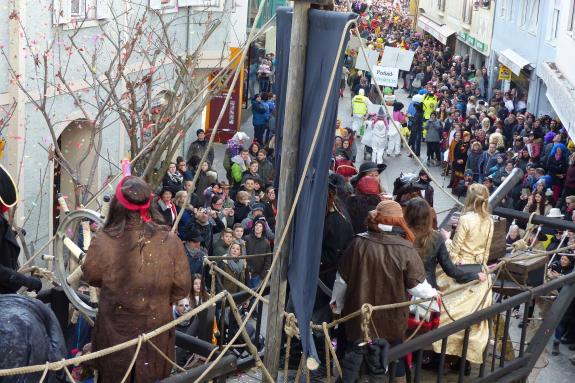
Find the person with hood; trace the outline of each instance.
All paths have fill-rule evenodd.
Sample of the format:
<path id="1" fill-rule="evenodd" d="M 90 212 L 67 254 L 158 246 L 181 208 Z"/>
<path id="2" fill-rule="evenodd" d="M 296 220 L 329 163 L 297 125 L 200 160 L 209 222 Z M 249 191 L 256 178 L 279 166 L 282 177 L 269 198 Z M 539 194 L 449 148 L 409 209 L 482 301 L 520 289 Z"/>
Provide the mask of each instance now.
<path id="1" fill-rule="evenodd" d="M 441 163 L 441 153 L 440 146 L 442 127 L 441 121 L 437 120 L 436 116 L 436 112 L 431 112 L 429 119 L 426 123 L 427 134 L 425 139 L 427 146 L 427 165 L 435 166 L 439 166 Z"/>
<path id="2" fill-rule="evenodd" d="M 269 120 L 270 112 L 270 108 L 267 102 L 267 93 L 261 93 L 252 98 L 252 123 L 254 127 L 254 140 L 263 145 L 264 134 L 267 128 Z"/>
<path id="3" fill-rule="evenodd" d="M 241 148 L 238 155 L 234 156 L 231 160 L 232 164 L 231 167 L 232 187 L 235 191 L 239 190 L 242 184 L 243 174 L 249 169 L 250 159 L 248 149 Z"/>
<path id="4" fill-rule="evenodd" d="M 274 239 L 274 234 L 265 218 L 264 213 L 265 209 L 264 204 L 260 203 L 254 203 L 251 209 L 246 218 L 245 218 L 240 222 L 244 228 L 244 233 L 249 235 L 252 231 L 256 221 L 260 221 L 264 223 L 264 232 L 265 236 L 268 240 L 273 241 Z"/>
<path id="5" fill-rule="evenodd" d="M 378 112 L 377 119 L 375 123 L 373 124 L 371 141 L 369 146 L 372 148 L 372 161 L 376 163 L 376 164 L 380 164 L 384 162 L 385 152 L 387 148 L 388 132 L 390 127 L 389 124 L 388 117 L 385 113 L 382 106 Z"/>
<path id="6" fill-rule="evenodd" d="M 196 156 L 197 158 L 202 159 L 204 154 L 208 148 L 208 140 L 206 140 L 206 135 L 203 129 L 198 129 L 196 132 L 197 139 L 190 144 L 187 154 L 187 162 L 193 157 L 191 156 Z M 212 147 L 209 151 L 206 159 L 209 163 L 213 163 L 214 157 L 214 148 Z"/>
<path id="7" fill-rule="evenodd" d="M 246 250 L 246 255 L 258 255 L 257 257 L 249 258 L 247 259 L 248 269 L 248 287 L 255 289 L 261 284 L 271 265 L 271 255 L 263 257 L 259 255 L 271 253 L 271 248 L 268 239 L 266 239 L 265 232 L 267 225 L 268 224 L 263 217 L 254 221 L 251 233 L 244 237 Z"/>
<path id="8" fill-rule="evenodd" d="M 549 155 L 546 168 L 548 173 L 551 177 L 551 188 L 553 192 L 553 205 L 556 205 L 558 201 L 565 183 L 565 179 L 568 168 L 568 158 L 569 152 L 565 145 L 561 143 L 555 143 Z"/>
<path id="9" fill-rule="evenodd" d="M 226 143 L 226 150 L 224 155 L 223 166 L 226 171 L 226 176 L 230 184 L 233 185 L 233 179 L 231 173 L 231 169 L 232 163 L 231 159 L 238 155 L 243 148 L 245 144 L 249 139 L 249 137 L 246 133 L 242 132 L 238 132 Z"/>
<path id="10" fill-rule="evenodd" d="M 437 106 L 438 102 L 437 98 L 434 93 L 430 92 L 428 92 L 423 96 L 422 105 L 423 103 L 424 120 L 428 121 L 431 114 L 431 113 L 435 111 Z"/>

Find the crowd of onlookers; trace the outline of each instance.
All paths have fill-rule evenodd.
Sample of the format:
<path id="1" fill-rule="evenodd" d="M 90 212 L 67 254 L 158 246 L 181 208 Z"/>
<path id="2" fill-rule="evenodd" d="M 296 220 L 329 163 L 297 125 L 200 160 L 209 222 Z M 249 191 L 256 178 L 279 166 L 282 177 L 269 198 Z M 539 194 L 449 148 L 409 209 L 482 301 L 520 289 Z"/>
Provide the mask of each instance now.
<path id="1" fill-rule="evenodd" d="M 382 101 L 368 71 L 354 69 L 354 63 L 360 53 L 348 48 L 340 92 L 348 87 L 352 95 L 353 125 L 348 127 L 337 127 L 334 151 L 334 171 L 352 182 L 362 170 L 355 165 L 358 146 L 365 145 L 364 158 L 382 166 L 391 157 L 400 154 L 395 148 L 398 133 L 405 136 L 414 155 L 419 157 L 429 167 L 441 166 L 443 176 L 449 178 L 448 187 L 456 197 L 465 197 L 472 184 L 481 183 L 492 193 L 517 167 L 523 171 L 523 178 L 503 199 L 501 206 L 567 221 L 575 221 L 575 145 L 559 119 L 547 115 L 537 116 L 528 111 L 527 92 L 514 86 L 504 89 L 500 81 L 490 90 L 487 67 L 471 64 L 468 57 L 456 56 L 449 46 L 445 46 L 428 34 L 414 31 L 411 19 L 402 16 L 400 9 L 378 1 L 368 7 L 363 1 L 353 1 L 352 8 L 360 17 L 360 36 L 365 39 L 368 48 L 381 52 L 383 47 L 390 46 L 415 51 L 410 71 L 400 71 L 399 87 L 408 94 L 409 105 L 401 103 L 390 88 L 380 88 L 385 95 Z M 426 170 L 408 180 L 398 180 L 393 195 L 404 204 L 415 196 L 423 196 L 433 207 L 433 192 Z M 573 242 L 572 234 L 542 229 L 534 232 L 528 240 L 530 244 L 549 251 Z M 571 307 L 557 330 L 552 354 L 558 354 L 560 342 L 571 344 L 570 349 L 575 349 L 575 332 L 571 330 L 575 316 Z M 547 275 L 555 277 L 571 272 L 574 264 L 573 255 L 556 256 L 549 264 Z M 355 187 L 348 189 L 356 200 L 370 194 L 376 200 L 384 191 L 380 188 Z M 509 245 L 522 238 L 525 226 L 510 223 L 506 240 Z M 368 112 L 368 103 L 388 105 L 393 114 Z M 347 205 L 351 215 L 357 208 Z"/>

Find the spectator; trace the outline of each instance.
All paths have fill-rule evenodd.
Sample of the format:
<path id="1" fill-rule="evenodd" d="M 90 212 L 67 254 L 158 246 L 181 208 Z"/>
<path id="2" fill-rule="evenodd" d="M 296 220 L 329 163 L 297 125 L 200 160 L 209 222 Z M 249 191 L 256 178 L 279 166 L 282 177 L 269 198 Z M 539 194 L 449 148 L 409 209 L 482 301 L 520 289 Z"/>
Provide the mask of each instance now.
<path id="1" fill-rule="evenodd" d="M 194 156 L 198 158 L 198 159 L 202 159 L 208 147 L 208 142 L 206 139 L 206 135 L 203 129 L 198 129 L 196 132 L 197 139 L 191 143 L 188 149 L 187 156 L 188 161 Z M 206 159 L 211 165 L 214 160 L 214 148 L 212 147 L 209 151 Z"/>

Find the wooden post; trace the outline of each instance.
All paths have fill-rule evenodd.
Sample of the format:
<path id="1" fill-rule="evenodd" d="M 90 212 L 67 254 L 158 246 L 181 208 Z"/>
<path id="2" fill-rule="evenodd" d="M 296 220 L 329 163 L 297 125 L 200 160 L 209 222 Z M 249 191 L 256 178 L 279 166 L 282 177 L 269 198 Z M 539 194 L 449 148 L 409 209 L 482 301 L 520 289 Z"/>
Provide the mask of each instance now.
<path id="1" fill-rule="evenodd" d="M 306 53 L 308 34 L 308 12 L 310 8 L 310 3 L 296 0 L 294 4 L 292 23 L 287 85 L 285 101 L 285 108 L 279 184 L 281 188 L 278 200 L 278 210 L 276 228 L 276 238 L 280 237 L 285 229 L 288 216 L 294 200 L 297 174 L 297 155 L 299 147 L 299 142 L 305 73 Z M 270 279 L 270 293 L 264 362 L 273 379 L 277 379 L 280 352 L 282 347 L 283 323 L 283 315 L 286 297 L 288 259 L 291 247 L 290 232 L 279 254 L 279 259 Z"/>

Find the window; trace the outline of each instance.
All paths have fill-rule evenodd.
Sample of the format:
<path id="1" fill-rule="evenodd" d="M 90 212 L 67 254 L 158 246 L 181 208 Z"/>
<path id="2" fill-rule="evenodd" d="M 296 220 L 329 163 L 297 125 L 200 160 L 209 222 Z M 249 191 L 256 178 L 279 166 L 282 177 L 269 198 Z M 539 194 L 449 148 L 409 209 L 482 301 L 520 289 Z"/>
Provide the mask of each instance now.
<path id="1" fill-rule="evenodd" d="M 79 24 L 86 25 L 83 23 L 78 23 L 87 20 L 97 20 L 110 18 L 111 14 L 111 7 L 113 3 L 113 0 L 53 0 L 53 22 L 55 25 L 72 24 Z"/>
<path id="2" fill-rule="evenodd" d="M 472 15 L 473 9 L 473 0 L 464 0 L 463 11 L 462 19 L 464 23 L 469 24 L 471 24 Z"/>
<path id="3" fill-rule="evenodd" d="M 552 13 L 551 18 L 548 36 L 547 40 L 551 41 L 555 41 L 557 39 L 558 31 L 560 16 L 560 10 L 555 8 Z"/>
<path id="4" fill-rule="evenodd" d="M 533 0 L 531 1 L 530 2 L 530 10 L 529 27 L 528 31 L 534 35 L 537 31 L 539 19 L 539 12 L 540 0 Z"/>
<path id="5" fill-rule="evenodd" d="M 85 0 L 71 0 L 70 5 L 70 13 L 71 17 L 76 18 L 84 18 L 86 13 L 86 7 Z"/>
<path id="6" fill-rule="evenodd" d="M 437 0 L 437 6 L 438 10 L 444 12 L 445 10 L 445 4 L 446 0 Z"/>

